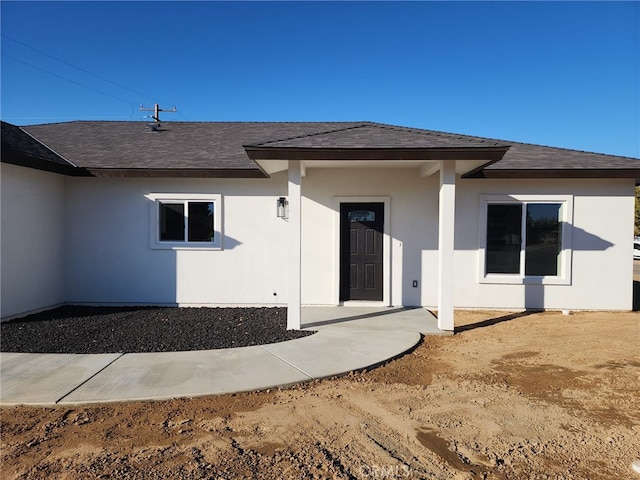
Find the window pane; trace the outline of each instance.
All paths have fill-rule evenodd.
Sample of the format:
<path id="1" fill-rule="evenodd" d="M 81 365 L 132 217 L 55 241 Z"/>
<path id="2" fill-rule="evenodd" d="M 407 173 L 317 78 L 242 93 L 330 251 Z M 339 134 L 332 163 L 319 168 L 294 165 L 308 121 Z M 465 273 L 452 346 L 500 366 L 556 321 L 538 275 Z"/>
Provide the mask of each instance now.
<path id="1" fill-rule="evenodd" d="M 367 210 L 358 210 L 356 211 L 352 211 L 348 213 L 349 222 L 375 222 L 375 212 Z"/>
<path id="2" fill-rule="evenodd" d="M 213 202 L 188 202 L 188 240 L 191 242 L 212 242 L 214 237 L 213 216 Z"/>
<path id="3" fill-rule="evenodd" d="M 184 204 L 180 203 L 160 203 L 160 241 L 184 241 Z"/>
<path id="4" fill-rule="evenodd" d="M 518 204 L 489 204 L 487 208 L 487 240 L 485 265 L 487 274 L 497 273 L 520 274 L 521 229 L 522 215 L 522 206 Z"/>
<path id="5" fill-rule="evenodd" d="M 561 204 L 528 204 L 526 218 L 526 246 L 525 275 L 538 276 L 550 275 L 554 276 L 558 275 L 558 268 L 561 249 L 561 231 L 560 212 Z"/>

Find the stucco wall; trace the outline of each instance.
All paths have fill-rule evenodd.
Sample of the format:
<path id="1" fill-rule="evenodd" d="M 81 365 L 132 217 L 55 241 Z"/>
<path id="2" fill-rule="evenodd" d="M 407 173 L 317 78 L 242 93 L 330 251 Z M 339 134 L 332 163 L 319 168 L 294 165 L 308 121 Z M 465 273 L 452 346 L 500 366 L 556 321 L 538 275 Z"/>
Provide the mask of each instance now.
<path id="1" fill-rule="evenodd" d="M 338 290 L 337 274 L 336 239 L 339 234 L 335 220 L 335 197 L 389 197 L 390 216 L 384 220 L 389 223 L 391 264 L 390 301 L 391 305 L 424 305 L 436 303 L 437 293 L 436 286 L 438 262 L 437 255 L 438 219 L 438 177 L 421 178 L 415 169 L 396 170 L 368 169 L 309 169 L 302 182 L 303 202 L 303 223 L 302 302 L 309 304 L 335 304 Z M 413 280 L 418 280 L 418 287 L 413 288 Z"/>
<path id="2" fill-rule="evenodd" d="M 634 182 L 630 180 L 474 180 L 458 178 L 456 200 L 455 306 L 459 308 L 475 308 L 615 309 L 626 310 L 632 308 L 632 243 Z M 331 304 L 336 302 L 337 283 L 336 238 L 339 233 L 334 220 L 335 197 L 388 196 L 390 204 L 390 217 L 391 265 L 391 305 L 436 307 L 438 290 L 438 174 L 422 179 L 415 170 L 356 169 L 322 170 L 308 170 L 303 182 L 303 274 L 302 301 L 308 304 Z M 482 195 L 506 195 L 510 194 L 531 195 L 570 196 L 572 200 L 571 225 L 571 244 L 568 252 L 570 272 L 568 285 L 534 285 L 484 284 L 479 281 L 480 234 L 479 215 Z M 418 280 L 418 288 L 413 288 L 413 280 Z"/>
<path id="3" fill-rule="evenodd" d="M 75 178 L 70 180 L 68 190 L 67 229 L 68 257 L 67 282 L 69 286 L 68 302 L 187 305 L 196 304 L 275 304 L 286 302 L 286 221 L 276 217 L 276 198 L 286 192 L 286 177 L 282 173 L 269 180 L 203 179 L 139 179 Z M 222 194 L 222 206 L 217 213 L 222 213 L 223 250 L 159 250 L 150 248 L 150 201 L 147 195 L 154 193 L 190 194 Z"/>
<path id="4" fill-rule="evenodd" d="M 456 253 L 455 262 L 456 280 L 455 301 L 456 307 L 508 308 L 585 309 L 605 310 L 610 309 L 630 310 L 632 306 L 632 253 L 634 194 L 634 180 L 556 180 L 548 179 L 543 181 L 523 180 L 459 180 L 456 199 Z M 507 285 L 479 283 L 478 259 L 480 196 L 485 194 L 558 195 L 573 195 L 573 209 L 571 257 L 571 276 L 569 285 Z"/>
<path id="5" fill-rule="evenodd" d="M 4 318 L 57 305 L 65 301 L 64 274 L 65 256 L 64 233 L 64 194 L 65 176 L 3 163 L 0 165 L 1 189 L 1 277 L 0 316 Z"/>
<path id="6" fill-rule="evenodd" d="M 68 178 L 2 163 L 2 316 L 62 303 L 201 305 L 255 305 L 286 304 L 288 288 L 288 221 L 276 217 L 276 198 L 287 194 L 287 173 L 276 174 L 270 179 L 146 179 Z M 507 180 L 458 180 L 456 200 L 455 307 L 470 308 L 631 309 L 632 265 L 633 180 Z M 302 304 L 335 305 L 338 289 L 336 197 L 385 197 L 389 208 L 387 219 L 390 244 L 389 304 L 435 307 L 438 299 L 438 174 L 423 179 L 415 169 L 308 169 L 302 180 Z M 479 282 L 479 216 L 481 195 L 518 194 L 571 195 L 573 199 L 571 275 L 569 285 L 522 285 L 484 284 Z M 222 194 L 223 250 L 162 250 L 150 248 L 150 193 Z"/>
<path id="7" fill-rule="evenodd" d="M 69 288 L 68 303 L 86 303 L 195 305 L 208 304 L 241 305 L 287 304 L 288 279 L 288 221 L 276 217 L 276 198 L 287 194 L 287 179 L 285 171 L 267 180 L 199 179 L 132 179 L 80 178 L 69 179 L 67 193 L 67 235 L 68 253 L 66 279 Z M 302 201 L 303 223 L 302 304 L 330 305 L 335 303 L 337 292 L 335 196 L 386 196 L 390 197 L 391 256 L 392 262 L 391 303 L 395 305 L 422 305 L 436 300 L 437 262 L 437 177 L 421 178 L 412 170 L 394 172 L 390 170 L 338 170 L 312 169 L 302 180 L 303 197 Z M 223 251 L 155 250 L 149 247 L 149 196 L 153 193 L 222 194 Z M 412 288 L 412 280 L 419 280 L 418 288 Z"/>

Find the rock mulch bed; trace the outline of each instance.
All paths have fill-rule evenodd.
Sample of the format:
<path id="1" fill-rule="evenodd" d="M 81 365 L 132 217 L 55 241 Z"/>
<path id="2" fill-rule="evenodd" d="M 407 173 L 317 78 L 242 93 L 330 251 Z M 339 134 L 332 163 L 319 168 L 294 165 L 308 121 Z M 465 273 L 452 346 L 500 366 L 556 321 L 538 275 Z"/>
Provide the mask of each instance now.
<path id="1" fill-rule="evenodd" d="M 105 307 L 63 306 L 56 309 L 1 323 L 0 350 L 4 352 L 47 353 L 75 353 L 79 354 L 187 351 L 240 347 L 280 342 L 308 336 L 314 332 L 286 330 L 286 308 L 188 308 L 166 307 Z"/>

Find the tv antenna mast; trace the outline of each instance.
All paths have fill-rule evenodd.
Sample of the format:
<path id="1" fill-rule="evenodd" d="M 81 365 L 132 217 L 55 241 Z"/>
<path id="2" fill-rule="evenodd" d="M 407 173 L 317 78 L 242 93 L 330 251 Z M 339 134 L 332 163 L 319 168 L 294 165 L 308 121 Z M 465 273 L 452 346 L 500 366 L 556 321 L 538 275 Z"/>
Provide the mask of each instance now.
<path id="1" fill-rule="evenodd" d="M 139 110 L 142 111 L 153 111 L 154 113 L 151 117 L 158 123 L 160 122 L 159 115 L 160 112 L 177 112 L 177 110 L 176 106 L 174 106 L 170 109 L 163 109 L 159 108 L 159 104 L 155 103 L 153 108 L 147 108 L 140 104 Z"/>

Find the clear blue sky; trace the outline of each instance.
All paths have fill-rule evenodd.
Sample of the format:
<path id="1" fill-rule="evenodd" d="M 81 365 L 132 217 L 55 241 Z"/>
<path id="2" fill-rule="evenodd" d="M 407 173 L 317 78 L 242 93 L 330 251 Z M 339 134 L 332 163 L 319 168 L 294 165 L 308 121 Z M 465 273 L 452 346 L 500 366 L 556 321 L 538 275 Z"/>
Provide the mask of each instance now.
<path id="1" fill-rule="evenodd" d="M 370 2 L 232 2 L 1 2 L 1 119 L 19 125 L 81 119 L 142 120 L 145 113 L 138 111 L 139 103 L 151 107 L 155 101 L 166 108 L 176 104 L 179 114 L 165 113 L 161 118 L 180 121 L 248 121 L 365 120 L 629 156 L 640 157 L 640 3 L 636 2 Z"/>

